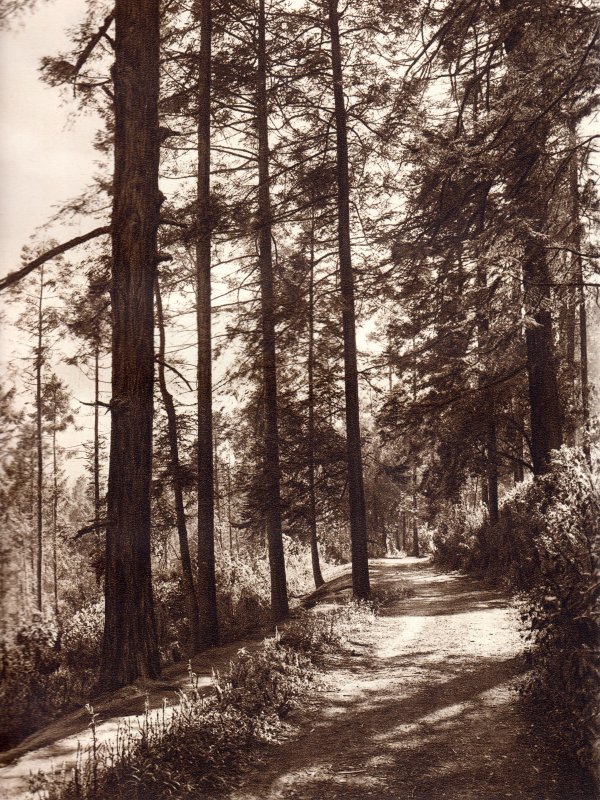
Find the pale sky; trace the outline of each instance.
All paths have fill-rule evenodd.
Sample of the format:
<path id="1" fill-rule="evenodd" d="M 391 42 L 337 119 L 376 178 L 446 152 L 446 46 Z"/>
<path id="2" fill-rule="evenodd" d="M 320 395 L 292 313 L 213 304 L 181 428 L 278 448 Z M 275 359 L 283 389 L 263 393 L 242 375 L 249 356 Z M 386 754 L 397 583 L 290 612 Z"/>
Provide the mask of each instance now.
<path id="1" fill-rule="evenodd" d="M 96 155 L 91 142 L 99 123 L 89 116 L 71 117 L 77 107 L 75 102 L 66 103 L 59 91 L 43 84 L 39 78 L 38 69 L 41 57 L 54 54 L 67 47 L 66 28 L 80 21 L 85 13 L 84 4 L 79 0 L 55 0 L 41 4 L 35 13 L 27 15 L 16 30 L 0 33 L 0 275 L 19 267 L 20 249 L 40 225 L 44 224 L 62 202 L 79 193 L 89 182 L 95 170 L 94 163 Z M 66 238 L 76 235 L 80 230 L 75 226 Z M 81 220 L 82 230 L 86 223 Z"/>

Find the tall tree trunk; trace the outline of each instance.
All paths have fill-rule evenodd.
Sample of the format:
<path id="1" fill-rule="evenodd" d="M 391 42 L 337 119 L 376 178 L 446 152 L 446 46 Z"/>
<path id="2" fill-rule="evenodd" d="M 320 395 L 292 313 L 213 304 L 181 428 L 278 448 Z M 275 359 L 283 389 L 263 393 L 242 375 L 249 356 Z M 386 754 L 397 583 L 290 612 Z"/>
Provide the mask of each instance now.
<path id="1" fill-rule="evenodd" d="M 226 475 L 227 477 L 227 508 L 228 528 L 229 550 L 230 559 L 233 552 L 233 537 L 232 514 L 232 495 L 231 472 L 231 466 L 230 455 L 228 452 L 227 471 Z"/>
<path id="2" fill-rule="evenodd" d="M 217 531 L 219 548 L 222 553 L 223 547 L 222 522 L 222 490 L 220 482 L 221 479 L 219 463 L 219 445 L 217 432 L 215 429 L 213 441 L 214 465 L 214 493 L 216 518 L 218 521 Z"/>
<path id="3" fill-rule="evenodd" d="M 402 511 L 401 518 L 401 522 L 402 530 L 401 528 L 402 549 L 408 554 L 407 537 L 407 516 L 406 511 Z"/>
<path id="4" fill-rule="evenodd" d="M 580 254 L 581 250 L 582 228 L 580 217 L 580 202 L 578 176 L 578 161 L 577 138 L 575 123 L 571 121 L 569 125 L 569 142 L 572 150 L 570 169 L 571 218 L 572 232 L 571 237 L 573 253 L 572 258 L 572 271 L 574 281 L 577 285 L 578 322 L 580 366 L 579 370 L 581 405 L 581 424 L 583 435 L 583 448 L 589 463 L 590 459 L 590 448 L 587 435 L 589 422 L 589 390 L 587 336 L 587 314 L 584 281 L 583 260 Z"/>
<path id="5" fill-rule="evenodd" d="M 58 484 L 57 461 L 56 428 L 57 422 L 56 405 L 53 410 L 52 450 L 53 464 L 53 487 L 52 510 L 52 527 L 53 559 L 53 583 L 54 605 L 55 619 L 58 619 L 58 574 L 57 551 L 58 523 Z"/>
<path id="6" fill-rule="evenodd" d="M 111 434 L 108 483 L 105 588 L 105 625 L 99 679 L 100 686 L 106 689 L 121 686 L 140 678 L 158 677 L 160 665 L 151 576 L 151 505 L 154 350 L 153 293 L 157 259 L 157 236 L 160 202 L 158 183 L 159 151 L 158 111 L 160 7 L 159 0 L 116 0 L 115 13 L 116 22 L 114 84 L 115 138 L 112 232 L 112 373 Z"/>
<path id="7" fill-rule="evenodd" d="M 498 490 L 498 461 L 496 427 L 495 400 L 492 389 L 483 389 L 482 396 L 482 401 L 485 417 L 485 448 L 486 454 L 485 493 L 482 486 L 487 507 L 489 520 L 493 524 L 497 524 L 499 517 Z M 477 318 L 478 345 L 480 350 L 479 361 L 481 370 L 486 360 L 485 348 L 489 339 L 489 319 L 486 312 L 487 303 L 481 299 L 478 305 Z M 475 256 L 477 263 L 477 282 L 480 290 L 485 291 L 487 284 L 487 274 L 485 266 L 476 248 Z M 483 233 L 484 221 L 482 216 L 479 227 L 479 233 Z M 482 376 L 480 376 L 480 387 L 482 382 Z"/>
<path id="8" fill-rule="evenodd" d="M 584 444 L 583 446 L 589 462 L 590 456 L 590 446 L 586 436 L 588 429 L 590 416 L 588 364 L 587 331 L 587 318 L 585 288 L 583 284 L 583 274 L 581 257 L 579 263 L 578 279 L 579 283 L 579 331 L 581 390 L 582 412 L 582 416 L 584 436 Z"/>
<path id="9" fill-rule="evenodd" d="M 535 239 L 530 239 L 525 246 L 523 273 L 528 314 L 534 320 L 534 326 L 528 326 L 526 330 L 527 365 L 531 421 L 531 432 L 533 471 L 536 476 L 549 470 L 552 450 L 561 448 L 563 442 L 561 412 L 554 348 L 551 307 L 550 278 L 544 244 Z"/>
<path id="10" fill-rule="evenodd" d="M 43 451 L 42 424 L 42 377 L 43 355 L 43 305 L 44 283 L 44 270 L 43 265 L 40 271 L 40 285 L 38 299 L 37 334 L 36 363 L 36 405 L 35 409 L 36 419 L 36 451 L 37 459 L 36 482 L 36 511 L 37 533 L 36 595 L 37 608 L 41 615 L 43 608 L 43 569 L 44 565 L 43 552 Z"/>
<path id="11" fill-rule="evenodd" d="M 412 453 L 411 478 L 412 516 L 412 551 L 414 557 L 420 557 L 420 552 L 418 534 L 418 508 L 417 485 L 417 471 L 416 456 L 414 452 Z M 413 352 L 412 367 L 412 397 L 413 405 L 415 405 L 417 400 L 417 388 L 416 351 L 415 340 L 413 336 L 412 345 Z"/>
<path id="12" fill-rule="evenodd" d="M 488 508 L 489 519 L 492 524 L 497 524 L 499 520 L 498 470 L 497 444 L 496 427 L 493 403 L 491 404 L 490 417 L 487 424 L 487 440 L 486 444 L 487 458 Z"/>
<path id="13" fill-rule="evenodd" d="M 282 532 L 277 392 L 275 337 L 275 310 L 272 256 L 272 220 L 270 192 L 267 89 L 266 68 L 266 25 L 264 0 L 259 0 L 258 27 L 258 63 L 256 87 L 259 185 L 258 190 L 259 251 L 264 397 L 265 478 L 267 503 L 266 522 L 271 584 L 271 607 L 274 618 L 280 618 L 288 613 L 286 576 Z"/>
<path id="14" fill-rule="evenodd" d="M 362 464 L 359 405 L 354 288 L 351 254 L 350 223 L 350 194 L 346 111 L 345 104 L 337 0 L 328 0 L 328 17 L 331 40 L 331 54 L 336 127 L 336 136 L 338 207 L 338 240 L 340 283 L 342 302 L 345 383 L 347 450 L 353 593 L 356 598 L 365 598 L 369 596 L 368 543 Z"/>
<path id="15" fill-rule="evenodd" d="M 311 217 L 310 242 L 309 287 L 308 331 L 308 361 L 307 365 L 308 381 L 308 440 L 309 454 L 308 473 L 310 516 L 310 536 L 311 556 L 313 576 L 316 588 L 320 587 L 324 582 L 321 571 L 320 564 L 318 542 L 316 494 L 315 479 L 315 404 L 314 381 L 314 274 L 315 252 L 315 227 L 313 210 Z"/>
<path id="16" fill-rule="evenodd" d="M 531 426 L 531 447 L 534 476 L 549 471 L 552 450 L 560 448 L 563 442 L 562 419 L 554 346 L 553 323 L 551 310 L 552 302 L 550 273 L 545 245 L 538 235 L 525 238 L 522 269 L 527 316 L 534 321 L 525 331 Z M 547 213 L 546 191 L 543 178 L 540 174 L 543 144 L 548 139 L 548 132 L 532 130 L 515 144 L 514 173 L 511 177 L 508 195 L 518 203 L 520 217 L 526 220 L 530 228 L 540 234 L 545 232 Z M 510 60 L 519 54 L 526 28 L 522 20 L 517 19 L 502 41 L 509 59 L 508 71 L 512 70 Z M 506 13 L 521 9 L 518 0 L 500 0 L 500 6 Z"/>
<path id="17" fill-rule="evenodd" d="M 159 336 L 158 367 L 158 378 L 161 395 L 166 414 L 170 457 L 170 473 L 175 507 L 177 528 L 182 570 L 182 581 L 187 613 L 190 623 L 191 647 L 193 652 L 197 652 L 202 644 L 198 606 L 193 574 L 185 512 L 179 453 L 177 415 L 172 395 L 168 389 L 165 373 L 166 342 L 163 307 L 158 276 L 155 285 L 156 319 Z"/>
<path id="18" fill-rule="evenodd" d="M 212 379 L 211 304 L 211 237 L 210 176 L 211 151 L 210 136 L 212 45 L 212 21 L 211 0 L 199 0 L 201 37 L 199 58 L 197 152 L 198 159 L 197 190 L 198 216 L 196 250 L 196 271 L 198 356 L 197 371 L 198 405 L 198 545 L 197 559 L 198 579 L 198 600 L 201 642 L 204 648 L 218 643 L 218 630 L 214 541 L 214 485 L 213 460 Z"/>
<path id="19" fill-rule="evenodd" d="M 416 466 L 414 462 L 413 463 L 411 474 L 411 485 L 412 507 L 412 551 L 414 557 L 420 557 L 420 551 L 418 533 L 418 509 L 417 486 Z"/>
<path id="20" fill-rule="evenodd" d="M 100 526 L 101 511 L 100 490 L 100 453 L 99 430 L 99 412 L 100 392 L 99 369 L 99 342 L 97 339 L 94 344 L 94 429 L 93 452 L 93 482 L 94 504 L 94 520 L 95 530 L 98 531 Z"/>

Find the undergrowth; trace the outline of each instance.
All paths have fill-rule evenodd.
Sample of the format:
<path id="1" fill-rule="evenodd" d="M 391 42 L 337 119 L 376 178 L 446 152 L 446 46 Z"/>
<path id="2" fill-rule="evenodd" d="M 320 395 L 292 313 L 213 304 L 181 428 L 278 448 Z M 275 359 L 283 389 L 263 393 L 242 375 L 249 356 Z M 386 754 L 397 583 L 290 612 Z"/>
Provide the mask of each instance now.
<path id="1" fill-rule="evenodd" d="M 81 707 L 91 695 L 96 682 L 104 621 L 103 600 L 62 615 L 60 625 L 52 615 L 37 619 L 11 632 L 11 636 L 0 640 L 0 703 L 3 712 L 0 721 L 0 751 L 15 746 L 30 734 L 57 717 Z M 270 589 L 268 563 L 248 552 L 241 553 L 220 553 L 217 563 L 218 609 L 221 643 L 233 642 L 270 622 Z M 158 571 L 154 589 L 160 652 L 163 666 L 185 659 L 190 653 L 190 627 L 181 576 L 177 571 Z M 286 562 L 290 594 L 300 595 L 309 590 L 312 584 L 310 554 L 307 549 L 286 541 Z"/>
<path id="2" fill-rule="evenodd" d="M 251 759 L 253 745 L 275 739 L 289 711 L 307 701 L 319 682 L 314 659 L 325 653 L 343 649 L 348 635 L 374 618 L 373 605 L 354 603 L 327 611 L 300 612 L 273 638 L 267 639 L 259 649 L 252 653 L 242 649 L 226 671 L 213 675 L 213 690 L 209 696 L 200 695 L 197 676 L 190 670 L 190 689 L 180 692 L 178 704 L 169 708 L 164 700 L 162 709 L 150 711 L 147 704 L 141 721 L 121 723 L 116 739 L 108 742 L 99 742 L 95 710 L 88 705 L 92 743 L 87 749 L 79 751 L 75 767 L 68 773 L 64 768 L 51 774 L 40 773 L 30 779 L 30 794 L 39 800 L 133 800 L 150 797 L 154 800 L 197 798 L 199 790 L 221 785 Z"/>
<path id="3" fill-rule="evenodd" d="M 586 457 L 580 450 L 564 448 L 556 453 L 550 473 L 515 489 L 503 502 L 499 525 L 493 526 L 477 521 L 476 516 L 457 507 L 437 535 L 437 559 L 445 565 L 482 572 L 489 577 L 500 578 L 511 592 L 519 598 L 528 647 L 527 656 L 531 669 L 522 686 L 522 696 L 539 708 L 544 708 L 552 729 L 585 769 L 599 779 L 600 759 L 598 722 L 600 718 L 598 687 L 600 683 L 600 642 L 597 611 L 600 594 L 598 559 L 600 548 L 600 493 L 597 475 L 588 466 Z"/>

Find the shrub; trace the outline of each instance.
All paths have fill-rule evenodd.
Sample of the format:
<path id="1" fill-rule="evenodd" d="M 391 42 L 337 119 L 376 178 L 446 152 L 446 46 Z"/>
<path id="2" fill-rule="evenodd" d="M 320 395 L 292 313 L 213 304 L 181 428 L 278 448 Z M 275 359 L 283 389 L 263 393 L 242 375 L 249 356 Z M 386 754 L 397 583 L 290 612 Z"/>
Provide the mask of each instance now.
<path id="1" fill-rule="evenodd" d="M 520 595 L 529 646 L 528 656 L 532 669 L 522 689 L 524 695 L 544 705 L 565 743 L 587 769 L 593 769 L 599 762 L 597 723 L 600 710 L 597 690 L 600 680 L 598 609 L 599 579 L 597 556 L 600 543 L 600 495 L 597 479 L 588 466 L 582 450 L 564 448 L 556 453 L 549 473 L 517 488 L 503 500 L 499 525 L 482 524 L 476 529 L 462 508 L 457 509 L 436 539 L 437 559 L 445 564 L 469 569 L 480 568 L 489 576 L 501 576 L 508 589 Z"/>
<path id="2" fill-rule="evenodd" d="M 6 749 L 15 745 L 29 734 L 61 713 L 65 713 L 82 705 L 92 689 L 98 659 L 103 623 L 102 604 L 95 604 L 77 612 L 60 633 L 54 618 L 38 619 L 16 631 L 11 641 L 0 641 L 0 701 L 3 711 L 0 727 L 0 749 Z"/>
<path id="3" fill-rule="evenodd" d="M 100 601 L 84 607 L 77 611 L 70 620 L 65 623 L 61 636 L 61 654 L 65 665 L 74 669 L 81 668 L 93 670 L 97 667 L 100 656 L 104 624 L 104 602 Z"/>
<path id="4" fill-rule="evenodd" d="M 242 649 L 227 671 L 214 676 L 214 694 L 204 699 L 198 689 L 197 675 L 190 671 L 191 691 L 180 694 L 180 703 L 173 708 L 151 712 L 147 709 L 140 725 L 121 725 L 116 741 L 106 744 L 98 743 L 96 735 L 96 714 L 89 706 L 92 745 L 88 752 L 79 754 L 74 770 L 68 775 L 63 771 L 48 775 L 40 773 L 30 779 L 30 789 L 33 795 L 48 800 L 119 800 L 151 797 L 155 800 L 196 798 L 200 789 L 222 785 L 250 756 L 253 743 L 271 739 L 287 713 L 306 696 L 314 682 L 314 669 L 309 658 L 313 653 L 309 650 L 300 653 L 290 645 L 294 638 L 277 635 L 252 654 Z M 304 627 L 322 629 L 325 618 L 329 641 L 343 641 L 330 626 L 340 626 L 348 630 L 374 615 L 369 605 L 353 603 L 322 615 L 304 614 Z M 308 632 L 308 640 L 319 641 L 319 635 Z"/>
<path id="5" fill-rule="evenodd" d="M 217 565 L 217 588 L 218 614 L 220 626 L 220 637 L 223 642 L 235 641 L 270 621 L 270 587 L 267 561 L 246 554 L 242 557 L 236 554 L 224 553 L 219 559 Z"/>
<path id="6" fill-rule="evenodd" d="M 449 508 L 443 520 L 433 534 L 432 539 L 435 561 L 445 568 L 452 569 L 468 569 L 472 567 L 474 562 L 474 557 L 478 547 L 478 536 L 480 536 L 483 523 L 483 516 L 480 509 L 474 510 L 469 509 L 464 503 Z"/>

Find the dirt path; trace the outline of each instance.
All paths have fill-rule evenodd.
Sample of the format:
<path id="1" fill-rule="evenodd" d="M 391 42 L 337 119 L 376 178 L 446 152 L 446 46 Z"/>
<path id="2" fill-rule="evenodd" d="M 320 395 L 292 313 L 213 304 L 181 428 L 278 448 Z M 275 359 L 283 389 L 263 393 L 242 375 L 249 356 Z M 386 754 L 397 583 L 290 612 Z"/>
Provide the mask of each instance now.
<path id="1" fill-rule="evenodd" d="M 0 800 L 23 800 L 30 797 L 28 787 L 30 775 L 59 769 L 64 765 L 67 770 L 75 764 L 79 745 L 84 749 L 91 747 L 90 717 L 88 713 L 83 709 L 65 716 L 34 733 L 13 749 L 0 754 Z M 162 708 L 163 698 L 172 706 L 178 702 L 178 691 L 191 689 L 187 662 L 173 665 L 165 669 L 160 679 L 132 685 L 93 701 L 94 710 L 97 714 L 97 742 L 114 741 L 120 726 L 129 725 L 135 731 L 142 722 L 146 700 L 151 710 Z M 241 647 L 251 652 L 260 646 L 264 637 L 264 632 L 240 641 L 211 649 L 194 657 L 192 661 L 192 667 L 197 676 L 197 684 L 200 692 L 206 694 L 212 691 L 212 677 L 213 669 L 224 672 Z"/>
<path id="2" fill-rule="evenodd" d="M 516 612 L 500 594 L 465 576 L 442 574 L 426 562 L 413 559 L 387 560 L 373 562 L 371 570 L 373 585 L 393 590 L 401 585 L 413 588 L 414 596 L 390 604 L 371 630 L 361 634 L 350 666 L 347 659 L 329 675 L 332 688 L 298 718 L 298 726 L 287 741 L 265 749 L 260 769 L 252 769 L 228 797 L 232 800 L 359 800 L 370 797 L 400 800 L 493 800 L 504 798 L 528 800 L 593 800 L 593 795 L 561 761 L 561 754 L 553 751 L 543 739 L 538 725 L 526 717 L 514 688 L 524 668 Z"/>
<path id="3" fill-rule="evenodd" d="M 331 660 L 326 690 L 292 720 L 287 739 L 259 750 L 260 764 L 248 770 L 228 800 L 361 800 L 372 797 L 400 800 L 500 800 L 595 800 L 542 738 L 538 724 L 526 718 L 513 688 L 524 670 L 516 612 L 502 595 L 467 577 L 441 573 L 423 559 L 381 559 L 371 563 L 372 585 L 397 594 L 400 588 L 412 588 L 414 595 L 389 603 L 375 623 L 356 635 L 351 654 Z M 0 756 L 0 798 L 25 798 L 29 773 L 73 763 L 79 742 L 88 743 L 87 716 L 80 712 L 68 716 L 28 738 L 18 749 Z M 129 687 L 94 704 L 102 722 L 97 731 L 101 740 L 114 736 L 120 718 L 134 719 L 142 712 L 147 691 L 151 707 L 159 707 L 164 696 L 175 699 L 175 690 L 187 683 L 184 664 L 167 669 L 162 679 L 142 687 Z M 208 691 L 212 666 L 223 669 L 242 645 L 252 650 L 261 640 L 257 638 L 209 651 L 194 659 L 194 668 Z M 350 580 L 347 573 L 329 583 L 321 595 L 334 600 L 350 593 Z"/>

